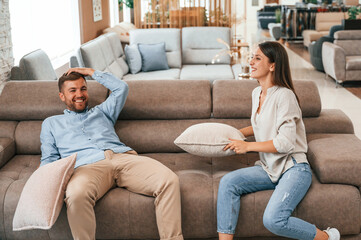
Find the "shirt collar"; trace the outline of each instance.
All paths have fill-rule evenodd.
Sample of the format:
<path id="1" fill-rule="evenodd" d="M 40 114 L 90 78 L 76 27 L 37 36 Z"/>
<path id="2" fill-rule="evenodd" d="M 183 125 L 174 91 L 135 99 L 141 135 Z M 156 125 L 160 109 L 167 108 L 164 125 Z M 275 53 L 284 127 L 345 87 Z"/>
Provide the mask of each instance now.
<path id="1" fill-rule="evenodd" d="M 279 88 L 281 87 L 277 85 L 275 85 L 267 89 L 267 96 L 269 96 L 273 93 Z M 263 87 L 259 86 L 259 92 L 257 93 L 261 94 L 262 90 L 262 88 Z"/>
<path id="2" fill-rule="evenodd" d="M 271 94 L 277 90 L 280 86 L 276 85 L 273 86 L 267 89 L 267 95 Z"/>
<path id="3" fill-rule="evenodd" d="M 86 113 L 88 111 L 88 107 L 87 107 L 84 109 L 85 110 L 79 113 L 72 111 L 68 109 L 66 109 L 64 110 L 64 114 L 69 114 L 74 115 L 81 114 L 81 115 Z"/>

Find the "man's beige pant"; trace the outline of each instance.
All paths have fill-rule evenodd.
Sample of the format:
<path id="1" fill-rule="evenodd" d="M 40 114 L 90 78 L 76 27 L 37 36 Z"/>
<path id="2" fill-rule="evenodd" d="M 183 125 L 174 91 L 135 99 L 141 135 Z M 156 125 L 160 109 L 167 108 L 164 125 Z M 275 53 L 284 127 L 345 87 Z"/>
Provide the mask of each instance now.
<path id="1" fill-rule="evenodd" d="M 67 214 L 69 223 L 73 237 L 80 240 L 95 239 L 96 223 L 94 208 L 96 201 L 102 197 L 107 191 L 116 186 L 125 188 L 133 192 L 155 197 L 156 216 L 159 233 L 161 239 L 166 239 L 179 240 L 183 239 L 181 228 L 181 215 L 180 192 L 179 181 L 177 175 L 158 161 L 147 157 L 127 153 L 115 154 L 108 149 L 105 153 L 106 158 L 95 163 L 78 167 L 74 172 L 67 186 L 65 200 L 67 207 Z"/>

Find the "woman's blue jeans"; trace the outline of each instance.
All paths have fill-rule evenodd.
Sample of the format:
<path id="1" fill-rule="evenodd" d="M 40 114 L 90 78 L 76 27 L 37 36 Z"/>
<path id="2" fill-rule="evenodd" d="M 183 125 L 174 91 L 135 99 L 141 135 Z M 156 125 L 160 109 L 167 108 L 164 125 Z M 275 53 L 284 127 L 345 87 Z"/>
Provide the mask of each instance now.
<path id="1" fill-rule="evenodd" d="M 265 190 L 275 189 L 265 210 L 263 217 L 263 223 L 266 228 L 273 233 L 280 236 L 297 239 L 313 240 L 316 235 L 316 227 L 313 225 L 298 218 L 290 217 L 293 211 L 306 194 L 311 184 L 312 178 L 312 174 L 308 163 L 296 163 L 294 160 L 295 165 L 282 174 L 278 182 L 273 183 L 261 166 L 257 166 L 244 168 L 228 173 L 221 179 L 218 192 L 217 209 L 217 229 L 218 233 L 235 234 L 240 207 L 240 197 L 245 194 Z"/>

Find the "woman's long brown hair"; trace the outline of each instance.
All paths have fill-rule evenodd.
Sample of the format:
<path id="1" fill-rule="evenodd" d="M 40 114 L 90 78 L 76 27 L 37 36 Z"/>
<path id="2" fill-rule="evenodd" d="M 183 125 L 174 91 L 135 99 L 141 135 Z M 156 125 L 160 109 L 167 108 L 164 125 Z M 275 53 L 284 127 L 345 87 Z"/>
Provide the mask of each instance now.
<path id="1" fill-rule="evenodd" d="M 272 41 L 268 41 L 263 43 L 259 44 L 259 48 L 266 57 L 268 57 L 271 63 L 275 63 L 275 69 L 273 73 L 273 78 L 275 86 L 276 85 L 285 87 L 293 91 L 299 104 L 299 99 L 295 91 L 293 84 L 289 63 L 288 55 L 284 47 L 280 43 Z"/>

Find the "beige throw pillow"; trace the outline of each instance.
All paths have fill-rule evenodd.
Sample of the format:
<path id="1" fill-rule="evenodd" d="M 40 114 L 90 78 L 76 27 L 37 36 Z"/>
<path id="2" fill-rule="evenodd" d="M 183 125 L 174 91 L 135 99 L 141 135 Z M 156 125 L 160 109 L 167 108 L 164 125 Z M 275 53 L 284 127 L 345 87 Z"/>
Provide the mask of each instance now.
<path id="1" fill-rule="evenodd" d="M 187 152 L 195 155 L 209 157 L 218 157 L 234 155 L 235 153 L 234 151 L 229 149 L 225 151 L 222 149 L 230 142 L 229 138 L 234 139 L 241 140 L 245 140 L 244 135 L 237 129 L 233 127 L 226 124 L 216 123 L 202 123 L 191 126 L 187 129 L 173 142 L 178 146 Z"/>
<path id="2" fill-rule="evenodd" d="M 21 194 L 15 213 L 13 221 L 13 231 L 17 231 L 33 229 L 50 229 L 55 222 L 59 215 L 64 202 L 64 196 L 67 184 L 74 170 L 76 159 L 76 153 L 70 156 L 45 165 L 37 169 L 30 177 L 26 183 Z"/>

